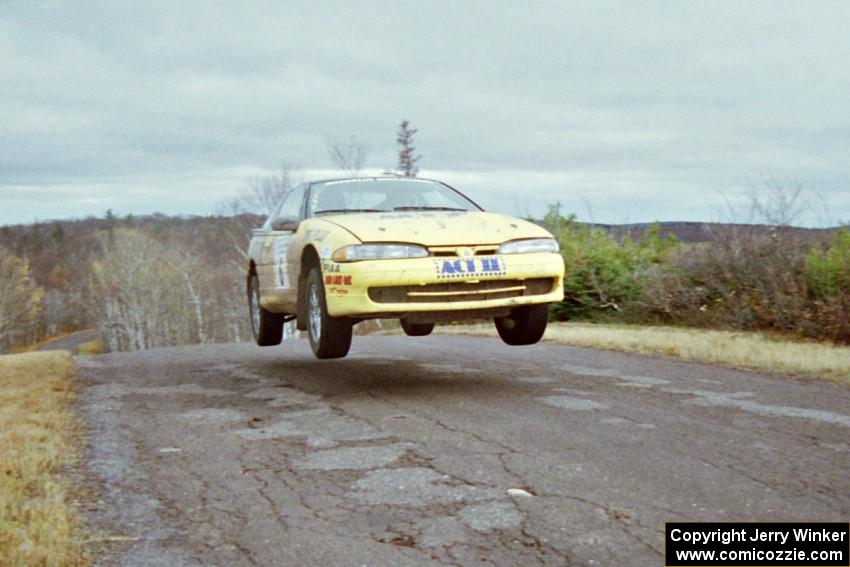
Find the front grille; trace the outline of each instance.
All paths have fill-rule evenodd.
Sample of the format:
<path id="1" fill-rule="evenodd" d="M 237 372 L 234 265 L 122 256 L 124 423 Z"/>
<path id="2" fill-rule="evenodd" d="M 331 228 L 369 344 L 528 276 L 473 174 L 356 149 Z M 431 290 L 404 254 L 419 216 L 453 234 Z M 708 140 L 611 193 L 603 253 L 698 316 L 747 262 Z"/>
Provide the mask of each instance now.
<path id="1" fill-rule="evenodd" d="M 486 245 L 464 246 L 460 245 L 458 246 L 433 246 L 428 248 L 430 255 L 436 257 L 459 257 L 459 250 L 463 250 L 468 253 L 474 256 L 487 256 L 497 254 L 499 245 Z"/>
<path id="2" fill-rule="evenodd" d="M 491 280 L 472 283 L 457 282 L 407 286 L 397 286 L 375 287 L 369 288 L 368 293 L 371 300 L 377 303 L 446 303 L 468 301 L 491 300 L 545 294 L 550 292 L 555 281 L 551 278 L 535 278 L 523 280 Z"/>

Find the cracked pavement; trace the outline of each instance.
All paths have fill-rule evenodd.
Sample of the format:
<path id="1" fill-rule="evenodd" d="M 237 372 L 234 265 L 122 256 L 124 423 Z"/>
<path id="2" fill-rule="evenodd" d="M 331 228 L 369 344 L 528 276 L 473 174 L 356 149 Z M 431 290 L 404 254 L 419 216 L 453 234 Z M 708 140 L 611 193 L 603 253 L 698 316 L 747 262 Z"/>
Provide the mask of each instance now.
<path id="1" fill-rule="evenodd" d="M 429 337 L 356 337 L 350 357 L 336 361 L 315 361 L 304 339 L 265 349 L 246 344 L 204 345 L 81 358 L 79 410 L 88 427 L 85 466 L 95 497 L 87 520 L 95 531 L 127 540 L 102 548 L 98 565 L 662 565 L 664 521 L 848 520 L 850 506 L 850 388 L 833 383 L 547 344 L 515 349 L 489 338 L 433 336 Z"/>

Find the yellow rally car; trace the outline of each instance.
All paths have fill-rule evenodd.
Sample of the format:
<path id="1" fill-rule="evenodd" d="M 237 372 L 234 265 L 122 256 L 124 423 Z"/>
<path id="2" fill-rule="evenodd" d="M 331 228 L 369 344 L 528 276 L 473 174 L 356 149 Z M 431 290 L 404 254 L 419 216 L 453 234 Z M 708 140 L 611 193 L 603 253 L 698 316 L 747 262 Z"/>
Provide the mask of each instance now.
<path id="1" fill-rule="evenodd" d="M 247 286 L 252 327 L 258 346 L 279 345 L 284 323 L 295 319 L 299 330 L 308 330 L 312 350 L 319 359 L 345 357 L 351 344 L 352 326 L 363 319 L 399 318 L 404 332 L 412 336 L 428 335 L 437 322 L 493 317 L 500 337 L 509 345 L 534 344 L 543 336 L 547 321 L 547 303 L 563 300 L 564 264 L 556 242 L 544 228 L 523 220 L 487 212 L 447 184 L 431 180 L 390 176 L 333 180 L 305 184 L 292 191 L 261 228 L 255 230 L 250 244 Z"/>

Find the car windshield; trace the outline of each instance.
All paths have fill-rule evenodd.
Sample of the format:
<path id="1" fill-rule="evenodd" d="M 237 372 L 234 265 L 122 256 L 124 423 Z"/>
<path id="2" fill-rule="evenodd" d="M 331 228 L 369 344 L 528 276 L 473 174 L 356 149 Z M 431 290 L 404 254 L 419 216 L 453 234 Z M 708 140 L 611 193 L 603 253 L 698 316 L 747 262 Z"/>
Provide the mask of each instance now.
<path id="1" fill-rule="evenodd" d="M 439 182 L 417 179 L 375 178 L 332 181 L 313 184 L 310 188 L 308 207 L 308 216 L 361 212 L 422 211 L 481 211 L 480 207 L 452 188 Z"/>

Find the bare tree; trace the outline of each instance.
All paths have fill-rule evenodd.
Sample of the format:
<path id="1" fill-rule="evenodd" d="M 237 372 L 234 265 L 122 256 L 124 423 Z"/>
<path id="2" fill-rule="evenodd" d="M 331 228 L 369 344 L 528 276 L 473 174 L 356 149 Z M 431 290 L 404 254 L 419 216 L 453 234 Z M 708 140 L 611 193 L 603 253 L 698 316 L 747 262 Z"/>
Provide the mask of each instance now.
<path id="1" fill-rule="evenodd" d="M 282 167 L 277 174 L 266 177 L 254 177 L 249 179 L 247 185 L 240 193 L 238 197 L 228 202 L 224 205 L 232 211 L 256 213 L 267 215 L 271 214 L 292 189 L 294 185 L 288 168 Z"/>
<path id="2" fill-rule="evenodd" d="M 800 183 L 792 181 L 781 181 L 769 176 L 761 183 L 761 187 L 751 186 L 749 194 L 750 206 L 750 213 L 755 221 L 777 227 L 787 227 L 799 221 L 800 217 L 810 208 L 804 197 L 804 187 Z"/>
<path id="3" fill-rule="evenodd" d="M 216 207 L 216 213 L 221 216 L 228 217 L 233 217 L 247 213 L 246 207 L 242 200 L 238 195 L 224 200 L 218 203 Z"/>
<path id="4" fill-rule="evenodd" d="M 35 284 L 30 276 L 28 263 L 0 246 L 0 352 L 8 351 L 13 345 L 35 339 L 42 305 L 43 289 Z"/>
<path id="5" fill-rule="evenodd" d="M 256 220 L 251 218 L 255 214 L 266 216 L 271 214 L 292 190 L 295 184 L 287 167 L 283 166 L 277 174 L 266 177 L 255 177 L 248 179 L 247 184 L 237 195 L 219 203 L 216 209 L 219 215 L 238 218 L 243 226 L 246 235 L 252 227 L 256 227 Z M 242 260 L 247 259 L 246 239 L 241 237 L 233 241 L 233 246 Z"/>
<path id="6" fill-rule="evenodd" d="M 407 177 L 416 177 L 419 170 L 416 164 L 421 158 L 421 155 L 416 155 L 413 143 L 413 137 L 419 130 L 411 128 L 408 120 L 404 119 L 400 124 L 397 133 L 397 142 L 399 146 L 399 156 L 397 170 L 403 175 Z"/>
<path id="7" fill-rule="evenodd" d="M 331 139 L 327 141 L 327 146 L 330 158 L 334 165 L 345 172 L 348 176 L 357 177 L 362 169 L 366 159 L 367 151 L 365 145 L 354 136 L 352 135 L 345 142 L 337 139 Z"/>
<path id="8" fill-rule="evenodd" d="M 98 328 L 111 351 L 137 350 L 162 346 L 196 343 L 206 338 L 200 311 L 200 298 L 198 290 L 206 271 L 200 269 L 191 274 L 178 270 L 177 266 L 189 267 L 183 261 L 188 255 L 172 244 L 166 245 L 140 232 L 127 229 L 116 229 L 112 238 L 102 238 L 100 257 L 92 263 L 91 279 L 92 295 L 98 302 L 92 307 L 97 310 Z"/>

